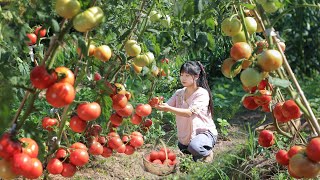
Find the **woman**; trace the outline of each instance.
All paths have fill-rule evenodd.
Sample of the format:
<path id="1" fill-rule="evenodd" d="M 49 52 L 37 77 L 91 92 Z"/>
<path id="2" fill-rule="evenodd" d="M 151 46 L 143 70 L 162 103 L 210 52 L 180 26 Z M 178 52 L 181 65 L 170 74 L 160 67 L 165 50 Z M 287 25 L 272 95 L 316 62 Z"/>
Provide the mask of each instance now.
<path id="1" fill-rule="evenodd" d="M 218 133 L 215 125 L 212 119 L 213 109 L 212 95 L 206 78 L 206 74 L 203 65 L 198 61 L 188 61 L 181 66 L 180 71 L 180 79 L 181 83 L 184 87 L 182 89 L 178 89 L 170 99 L 165 103 L 159 104 L 156 108 L 163 111 L 174 113 L 176 116 L 176 120 L 178 140 L 178 147 L 183 153 L 192 154 L 194 161 L 201 159 L 206 162 L 212 162 L 213 154 L 212 150 L 217 140 Z"/>

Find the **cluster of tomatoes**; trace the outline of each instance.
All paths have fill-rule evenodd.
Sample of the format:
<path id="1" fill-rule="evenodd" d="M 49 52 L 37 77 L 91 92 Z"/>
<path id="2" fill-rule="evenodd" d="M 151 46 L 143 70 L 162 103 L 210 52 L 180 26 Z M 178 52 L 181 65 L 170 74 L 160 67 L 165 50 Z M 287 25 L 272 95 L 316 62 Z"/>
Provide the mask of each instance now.
<path id="1" fill-rule="evenodd" d="M 36 44 L 38 37 L 45 37 L 47 32 L 48 31 L 44 28 L 41 27 L 43 26 L 39 26 L 35 28 L 33 33 L 29 33 L 25 35 L 28 37 L 29 41 L 28 40 L 27 45 L 31 46 L 32 45 Z"/>
<path id="2" fill-rule="evenodd" d="M 281 149 L 275 154 L 275 158 L 278 163 L 287 167 L 288 172 L 290 176 L 298 179 L 305 178 L 313 178 L 317 177 L 320 173 L 320 136 L 312 139 L 308 142 L 306 146 L 296 145 L 290 147 L 288 151 Z M 275 142 L 275 137 L 272 131 L 268 130 L 262 130 L 259 135 L 258 142 L 262 147 L 271 147 Z"/>
<path id="3" fill-rule="evenodd" d="M 280 164 L 287 167 L 290 176 L 298 179 L 305 178 L 316 178 L 320 173 L 320 138 L 318 137 L 311 139 L 311 140 L 307 145 L 306 147 L 304 146 L 297 145 L 293 146 L 287 151 L 283 149 L 280 149 L 276 154 L 276 161 Z"/>
<path id="4" fill-rule="evenodd" d="M 167 148 L 162 148 L 158 151 L 154 150 L 149 153 L 151 154 L 148 154 L 145 156 L 146 160 L 150 162 L 156 164 L 158 164 L 163 165 L 161 164 L 170 165 L 176 165 L 177 162 L 176 155 L 174 152 Z"/>
<path id="5" fill-rule="evenodd" d="M 12 179 L 16 177 L 21 175 L 25 178 L 32 179 L 36 179 L 42 175 L 43 169 L 43 165 L 37 157 L 39 152 L 39 148 L 37 144 L 33 139 L 29 138 L 21 138 L 15 141 L 10 133 L 4 133 L 0 139 L 0 177 L 6 179 Z"/>
<path id="6" fill-rule="evenodd" d="M 34 67 L 30 74 L 30 79 L 33 86 L 38 89 L 47 89 L 46 92 L 46 99 L 48 103 L 54 107 L 58 108 L 63 107 L 72 103 L 75 97 L 75 92 L 76 94 L 73 84 L 74 86 L 75 78 L 73 72 L 69 69 L 63 66 L 55 68 L 53 71 L 47 71 L 46 67 L 41 65 Z"/>

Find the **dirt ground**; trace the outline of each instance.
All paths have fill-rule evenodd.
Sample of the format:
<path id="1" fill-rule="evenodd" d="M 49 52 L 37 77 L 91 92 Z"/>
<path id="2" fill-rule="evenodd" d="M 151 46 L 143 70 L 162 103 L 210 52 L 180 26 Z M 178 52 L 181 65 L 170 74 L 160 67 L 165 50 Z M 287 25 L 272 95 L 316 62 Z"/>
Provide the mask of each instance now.
<path id="1" fill-rule="evenodd" d="M 72 179 L 96 179 L 111 180 L 140 179 L 156 180 L 159 179 L 166 179 L 166 176 L 158 176 L 150 173 L 145 170 L 143 163 L 143 155 L 148 152 L 152 149 L 152 144 L 145 144 L 142 149 L 138 149 L 133 155 L 129 156 L 122 154 L 116 154 L 109 158 L 97 157 L 89 163 L 89 165 L 80 169 L 75 175 Z M 244 129 L 244 125 L 248 122 L 255 124 L 263 119 L 264 115 L 263 113 L 252 112 L 250 111 L 247 111 L 236 114 L 229 122 L 231 126 L 228 129 L 229 135 L 225 138 L 218 138 L 218 141 L 214 148 L 214 158 L 219 158 L 218 154 L 222 153 L 229 150 L 237 145 L 245 143 L 247 134 Z M 177 147 L 171 147 L 169 148 L 176 152 L 178 160 L 182 156 L 179 152 Z M 50 179 L 64 179 L 60 176 L 50 176 Z M 178 164 L 177 169 L 174 173 L 177 174 L 181 173 L 179 170 L 179 166 Z"/>

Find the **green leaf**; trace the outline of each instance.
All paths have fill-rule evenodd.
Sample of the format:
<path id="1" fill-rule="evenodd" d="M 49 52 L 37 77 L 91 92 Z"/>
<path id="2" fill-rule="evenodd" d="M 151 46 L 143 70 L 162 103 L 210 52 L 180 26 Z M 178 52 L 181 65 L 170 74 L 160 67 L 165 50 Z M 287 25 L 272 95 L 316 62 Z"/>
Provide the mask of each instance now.
<path id="1" fill-rule="evenodd" d="M 206 22 L 205 20 L 207 26 L 211 29 L 214 29 L 217 24 L 216 19 L 215 19 L 211 17 L 207 19 L 206 18 Z"/>
<path id="2" fill-rule="evenodd" d="M 212 34 L 209 33 L 207 34 L 208 46 L 210 50 L 214 50 L 215 48 L 215 40 Z"/>
<path id="3" fill-rule="evenodd" d="M 58 22 L 54 19 L 51 19 L 51 23 L 53 31 L 54 32 L 59 32 L 60 31 L 60 27 Z"/>
<path id="4" fill-rule="evenodd" d="M 276 78 L 269 76 L 268 78 L 268 82 L 272 84 L 273 85 L 280 87 L 285 88 L 289 87 L 291 84 L 291 82 L 287 80 L 278 78 Z"/>

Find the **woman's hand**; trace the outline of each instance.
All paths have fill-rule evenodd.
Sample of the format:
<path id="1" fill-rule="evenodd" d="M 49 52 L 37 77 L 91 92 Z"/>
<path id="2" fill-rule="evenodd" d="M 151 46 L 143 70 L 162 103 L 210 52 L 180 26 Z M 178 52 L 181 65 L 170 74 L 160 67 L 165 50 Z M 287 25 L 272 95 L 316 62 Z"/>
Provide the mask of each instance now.
<path id="1" fill-rule="evenodd" d="M 170 110 L 170 106 L 166 103 L 163 103 L 156 105 L 155 108 L 161 111 L 169 111 Z"/>

